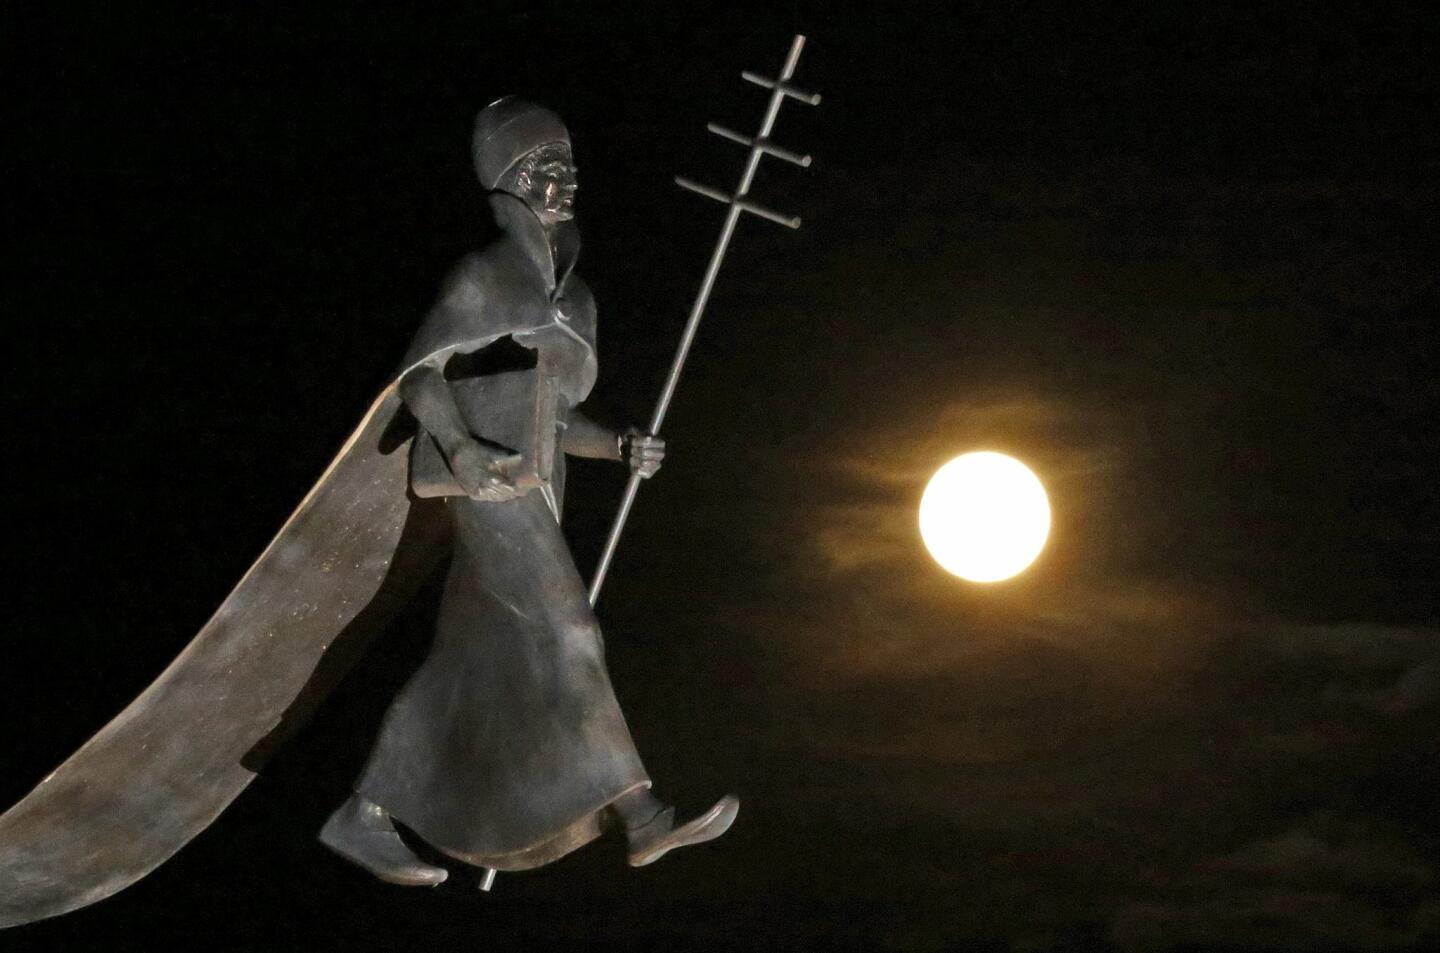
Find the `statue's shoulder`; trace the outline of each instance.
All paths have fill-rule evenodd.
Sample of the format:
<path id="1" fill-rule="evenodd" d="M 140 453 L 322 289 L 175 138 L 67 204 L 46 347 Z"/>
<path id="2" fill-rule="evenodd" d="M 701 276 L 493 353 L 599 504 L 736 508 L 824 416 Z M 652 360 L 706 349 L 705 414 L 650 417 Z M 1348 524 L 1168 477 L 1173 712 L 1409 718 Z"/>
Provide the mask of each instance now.
<path id="1" fill-rule="evenodd" d="M 502 282 L 502 277 L 506 270 L 503 263 L 504 253 L 498 242 L 464 255 L 449 271 L 442 282 L 439 298 L 439 304 L 457 307 L 476 306 Z"/>

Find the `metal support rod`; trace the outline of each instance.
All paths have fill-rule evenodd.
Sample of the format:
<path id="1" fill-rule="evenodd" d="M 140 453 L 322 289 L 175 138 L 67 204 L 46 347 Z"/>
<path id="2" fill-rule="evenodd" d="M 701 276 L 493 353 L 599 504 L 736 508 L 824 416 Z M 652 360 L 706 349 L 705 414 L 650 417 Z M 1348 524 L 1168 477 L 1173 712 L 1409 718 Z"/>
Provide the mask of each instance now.
<path id="1" fill-rule="evenodd" d="M 778 81 L 769 86 L 772 91 L 760 129 L 751 148 L 739 185 L 735 191 L 719 236 L 685 326 L 667 378 L 651 419 L 648 432 L 658 436 L 740 215 L 746 210 L 741 202 L 747 194 L 764 152 L 760 145 L 769 136 L 785 97 L 795 93 L 788 85 L 804 46 L 805 36 L 796 34 Z M 592 606 L 597 603 L 599 594 L 643 478 L 632 473 L 626 485 L 620 506 L 607 539 L 589 589 L 589 600 Z"/>

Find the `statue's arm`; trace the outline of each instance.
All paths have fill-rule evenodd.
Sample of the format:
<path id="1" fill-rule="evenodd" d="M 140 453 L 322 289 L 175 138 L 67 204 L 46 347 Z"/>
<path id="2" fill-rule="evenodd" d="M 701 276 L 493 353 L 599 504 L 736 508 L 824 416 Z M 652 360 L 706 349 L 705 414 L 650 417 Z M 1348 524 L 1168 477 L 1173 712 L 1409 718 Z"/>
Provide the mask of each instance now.
<path id="1" fill-rule="evenodd" d="M 621 434 L 596 422 L 578 410 L 573 410 L 568 413 L 567 425 L 563 433 L 562 448 L 565 453 L 575 456 L 597 459 L 621 460 Z"/>
<path id="2" fill-rule="evenodd" d="M 506 459 L 480 442 L 469 432 L 450 388 L 439 368 L 423 363 L 405 374 L 398 384 L 399 396 L 416 420 L 436 441 L 458 483 L 473 498 L 491 500 L 510 499 L 517 490 L 501 470 Z"/>
<path id="3" fill-rule="evenodd" d="M 440 369 L 428 364 L 422 364 L 405 375 L 399 383 L 399 395 L 413 416 L 435 440 L 448 460 L 462 445 L 473 441 L 451 391 Z"/>
<path id="4" fill-rule="evenodd" d="M 665 441 L 657 436 L 647 435 L 634 428 L 621 432 L 605 427 L 578 410 L 571 410 L 561 445 L 566 454 L 583 457 L 627 462 L 632 471 L 646 478 L 654 475 L 660 467 L 665 455 Z"/>

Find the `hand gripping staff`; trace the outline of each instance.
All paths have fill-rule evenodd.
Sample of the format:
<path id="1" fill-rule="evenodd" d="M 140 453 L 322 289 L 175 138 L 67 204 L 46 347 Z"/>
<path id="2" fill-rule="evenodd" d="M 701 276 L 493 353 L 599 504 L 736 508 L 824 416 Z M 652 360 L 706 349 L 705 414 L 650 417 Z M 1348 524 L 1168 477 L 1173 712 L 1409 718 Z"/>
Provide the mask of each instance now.
<path id="1" fill-rule="evenodd" d="M 805 43 L 804 35 L 796 35 L 779 77 L 773 80 L 748 71 L 741 74 L 744 80 L 772 90 L 758 135 L 750 138 L 713 123 L 706 125 L 710 132 L 747 147 L 749 152 L 739 184 L 732 195 L 677 176 L 675 180 L 679 186 L 727 205 L 728 210 L 698 292 L 694 300 L 666 381 L 651 418 L 648 433 L 659 434 L 720 268 L 741 213 L 748 212 L 793 229 L 800 227 L 800 218 L 780 214 L 750 200 L 748 192 L 762 157 L 767 154 L 806 168 L 811 164 L 811 156 L 794 153 L 771 143 L 769 137 L 783 102 L 787 97 L 812 105 L 818 105 L 822 97 L 801 90 L 790 83 Z M 643 478 L 633 472 L 626 485 L 620 506 L 611 528 L 589 589 L 589 602 L 595 604 Z"/>

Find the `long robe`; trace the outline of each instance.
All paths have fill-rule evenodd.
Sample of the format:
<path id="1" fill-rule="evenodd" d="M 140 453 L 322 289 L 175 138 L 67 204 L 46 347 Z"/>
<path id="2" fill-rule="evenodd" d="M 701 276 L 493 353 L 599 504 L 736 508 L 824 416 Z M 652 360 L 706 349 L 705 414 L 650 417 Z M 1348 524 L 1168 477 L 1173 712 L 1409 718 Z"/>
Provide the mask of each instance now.
<path id="1" fill-rule="evenodd" d="M 605 670 L 601 632 L 557 521 L 563 496 L 563 454 L 557 454 L 552 485 L 505 502 L 479 502 L 460 495 L 445 499 L 455 542 L 431 653 L 391 706 L 356 790 L 449 855 L 480 866 L 507 870 L 524 869 L 550 862 L 597 836 L 603 809 L 627 791 L 650 785 Z M 540 307 L 563 311 L 565 323 L 515 337 L 540 352 L 536 373 L 556 377 L 567 400 L 583 398 L 593 377 L 593 354 L 557 330 L 593 327 L 594 302 L 570 269 L 576 247 L 572 236 L 562 237 L 556 262 L 535 216 L 501 199 L 496 203 L 506 230 L 505 247 L 487 249 L 481 258 L 504 275 L 505 305 L 523 316 Z M 464 266 L 455 283 L 462 301 L 467 272 Z M 465 267 L 479 277 L 486 271 L 478 260 Z"/>

